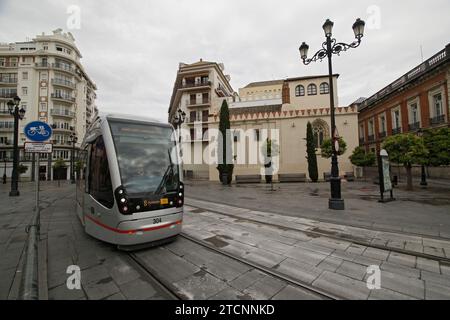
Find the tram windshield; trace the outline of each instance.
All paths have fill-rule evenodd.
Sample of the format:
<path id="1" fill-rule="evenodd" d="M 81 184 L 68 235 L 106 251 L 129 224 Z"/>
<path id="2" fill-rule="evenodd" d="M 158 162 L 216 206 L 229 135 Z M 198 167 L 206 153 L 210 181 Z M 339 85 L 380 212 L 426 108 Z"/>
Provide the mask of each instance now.
<path id="1" fill-rule="evenodd" d="M 169 127 L 147 124 L 131 122 L 109 120 L 111 130 L 115 146 L 122 184 L 129 195 L 160 194 L 177 190 L 179 182 L 179 174 L 178 159 L 176 147 L 176 140 L 173 135 L 173 130 Z"/>

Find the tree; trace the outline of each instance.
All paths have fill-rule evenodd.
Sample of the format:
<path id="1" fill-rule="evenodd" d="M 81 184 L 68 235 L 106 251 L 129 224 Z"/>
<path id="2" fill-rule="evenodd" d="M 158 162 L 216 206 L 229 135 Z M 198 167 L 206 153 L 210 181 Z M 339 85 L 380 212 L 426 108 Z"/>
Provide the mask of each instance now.
<path id="1" fill-rule="evenodd" d="M 450 165 L 450 128 L 439 128 L 441 129 L 429 130 L 424 131 L 423 137 L 425 146 L 429 150 L 429 155 L 428 160 L 426 164 L 431 166 Z"/>
<path id="2" fill-rule="evenodd" d="M 219 173 L 219 177 L 220 181 L 224 184 L 230 184 L 232 179 L 232 175 L 234 167 L 231 151 L 232 142 L 230 130 L 229 110 L 228 105 L 226 100 L 224 100 L 221 107 L 220 112 L 220 120 L 219 125 L 220 137 L 218 141 L 218 157 L 219 163 L 217 167 Z M 226 173 L 226 180 L 223 179 Z"/>
<path id="3" fill-rule="evenodd" d="M 384 141 L 382 146 L 388 153 L 390 161 L 403 164 L 406 170 L 407 178 L 407 190 L 413 190 L 412 179 L 412 164 L 425 164 L 429 153 L 424 143 L 423 139 L 411 133 L 407 133 L 405 134 L 400 134 L 388 137 Z"/>
<path id="4" fill-rule="evenodd" d="M 324 140 L 321 146 L 321 156 L 324 158 L 330 158 L 332 155 L 332 143 L 331 138 L 329 138 Z M 339 136 L 339 150 L 337 153 L 338 157 L 346 152 L 346 147 L 347 147 L 346 143 L 341 136 L 340 138 Z"/>
<path id="5" fill-rule="evenodd" d="M 360 146 L 357 146 L 354 150 L 352 154 L 349 158 L 351 162 L 353 165 L 361 167 L 372 166 L 375 164 L 376 158 L 375 154 L 372 152 L 366 152 L 364 148 Z"/>
<path id="6" fill-rule="evenodd" d="M 58 158 L 53 165 L 54 172 L 58 174 L 55 175 L 59 178 L 57 178 L 58 183 L 58 187 L 60 187 L 61 171 L 62 169 L 67 168 L 65 161 L 61 158 Z"/>
<path id="7" fill-rule="evenodd" d="M 310 122 L 308 122 L 307 125 L 306 143 L 307 151 L 308 171 L 310 179 L 311 179 L 313 183 L 318 181 L 318 169 L 317 164 L 316 145 L 313 133 L 312 126 Z"/>
<path id="8" fill-rule="evenodd" d="M 279 152 L 279 147 L 275 140 L 270 139 L 266 137 L 266 140 L 262 146 L 261 147 L 261 151 L 263 155 L 264 159 L 264 164 L 266 175 L 265 173 L 266 182 L 268 183 L 272 182 L 272 176 L 273 170 L 272 172 L 273 163 L 272 158 L 278 156 Z"/>

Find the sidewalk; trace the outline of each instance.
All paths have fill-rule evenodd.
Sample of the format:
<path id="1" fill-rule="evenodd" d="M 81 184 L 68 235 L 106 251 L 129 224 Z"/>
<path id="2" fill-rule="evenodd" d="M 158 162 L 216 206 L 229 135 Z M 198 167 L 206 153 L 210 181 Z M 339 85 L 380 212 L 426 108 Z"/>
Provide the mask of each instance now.
<path id="1" fill-rule="evenodd" d="M 405 191 L 402 184 L 394 190 L 394 197 L 398 200 L 387 203 L 379 203 L 379 186 L 368 181 L 342 182 L 342 193 L 345 203 L 345 210 L 337 211 L 328 209 L 329 183 L 296 183 L 274 184 L 275 191 L 271 191 L 270 184 L 246 184 L 223 186 L 219 182 L 201 181 L 186 181 L 186 197 L 195 199 L 209 201 L 260 211 L 272 212 L 294 217 L 299 217 L 349 226 L 368 228 L 378 230 L 398 232 L 398 231 L 436 237 L 450 238 L 450 185 L 436 184 L 431 179 L 426 189 L 420 188 L 417 183 L 414 191 Z"/>
<path id="2" fill-rule="evenodd" d="M 116 300 L 131 299 L 163 299 L 168 298 L 150 283 L 142 273 L 131 264 L 125 253 L 117 250 L 115 246 L 99 241 L 85 234 L 81 224 L 76 215 L 75 204 L 75 185 L 65 182 L 59 188 L 55 182 L 43 182 L 41 190 L 41 227 L 39 247 L 39 271 L 40 299 L 76 300 L 83 299 L 112 299 Z M 25 227 L 32 219 L 34 203 L 34 183 L 25 183 L 20 186 L 21 196 L 13 199 L 8 196 L 9 189 L 6 185 L 0 188 L 0 200 L 2 204 L 0 211 L 0 293 L 0 299 L 17 299 L 17 293 L 21 270 L 20 258 L 23 254 L 26 238 Z M 81 290 L 69 290 L 65 284 L 70 275 L 66 271 L 70 265 L 80 266 L 81 272 Z"/>

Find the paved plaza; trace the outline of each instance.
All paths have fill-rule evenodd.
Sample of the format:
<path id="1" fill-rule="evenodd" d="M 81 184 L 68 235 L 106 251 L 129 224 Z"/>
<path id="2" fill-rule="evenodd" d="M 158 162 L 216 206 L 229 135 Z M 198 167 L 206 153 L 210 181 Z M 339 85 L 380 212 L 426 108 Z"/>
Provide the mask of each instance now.
<path id="1" fill-rule="evenodd" d="M 186 181 L 186 203 L 183 231 L 186 235 L 254 265 L 247 265 L 182 238 L 172 243 L 139 251 L 135 254 L 166 283 L 185 299 L 316 299 L 320 297 L 292 284 L 289 280 L 296 281 L 343 299 L 450 299 L 450 218 L 449 189 L 445 182 L 409 193 L 400 188 L 395 190 L 396 201 L 385 204 L 377 203 L 377 187 L 367 182 L 343 183 L 343 195 L 346 201 L 346 211 L 327 210 L 328 184 L 274 184 L 274 191 L 267 184 L 223 186 L 216 182 L 198 181 Z M 39 282 L 41 299 L 95 300 L 100 299 L 166 299 L 170 298 L 127 253 L 85 234 L 75 212 L 75 186 L 69 183 L 43 182 L 41 188 L 41 231 L 39 245 Z M 0 299 L 17 299 L 27 235 L 24 228 L 31 222 L 34 204 L 34 183 L 20 183 L 21 197 L 8 197 L 9 185 L 0 185 L 0 256 Z M 73 264 L 81 268 L 81 290 L 68 290 L 66 283 L 68 277 L 67 268 Z M 381 271 L 381 289 L 369 290 L 366 284 L 368 266 L 378 266 Z M 270 272 L 284 276 L 286 280 L 275 277 Z"/>

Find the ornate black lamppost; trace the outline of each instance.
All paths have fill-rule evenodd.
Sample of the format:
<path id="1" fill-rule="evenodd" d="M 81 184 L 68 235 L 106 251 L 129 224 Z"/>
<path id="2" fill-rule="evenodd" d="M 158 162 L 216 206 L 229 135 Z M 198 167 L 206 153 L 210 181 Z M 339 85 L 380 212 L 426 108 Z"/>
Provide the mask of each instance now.
<path id="1" fill-rule="evenodd" d="M 338 138 L 335 122 L 334 90 L 333 85 L 332 58 L 332 54 L 336 54 L 338 55 L 343 51 L 345 51 L 350 48 L 355 48 L 360 45 L 364 30 L 365 22 L 358 18 L 352 26 L 356 40 L 349 44 L 337 42 L 336 39 L 332 38 L 332 30 L 334 23 L 328 19 L 324 22 L 323 29 L 327 40 L 322 44 L 322 48 L 313 55 L 311 59 L 307 57 L 309 47 L 304 41 L 299 48 L 301 58 L 306 66 L 311 62 L 319 60 L 321 61 L 326 57 L 328 58 L 329 78 L 330 109 L 331 119 L 332 147 L 331 174 L 330 182 L 331 190 L 331 197 L 329 200 L 329 209 L 342 210 L 344 209 L 344 201 L 341 197 L 341 187 L 337 157 L 338 147 Z"/>
<path id="2" fill-rule="evenodd" d="M 174 116 L 173 115 L 172 121 L 176 128 L 178 132 L 179 141 L 177 142 L 181 143 L 181 125 L 185 122 L 186 114 L 186 113 L 179 108 Z"/>
<path id="3" fill-rule="evenodd" d="M 77 144 L 78 138 L 75 134 L 71 134 L 69 137 L 69 142 L 72 143 L 71 162 L 70 161 L 71 169 L 70 168 L 71 183 L 73 184 L 75 183 L 74 166 L 75 148 L 75 146 L 76 142 Z"/>
<path id="4" fill-rule="evenodd" d="M 19 124 L 19 120 L 23 119 L 26 111 L 22 108 L 19 109 L 19 105 L 21 100 L 18 96 L 16 96 L 7 103 L 10 114 L 14 116 L 14 138 L 13 161 L 13 166 L 11 184 L 11 190 L 9 194 L 11 196 L 19 196 L 20 194 L 18 187 L 18 181 L 19 175 L 18 171 L 19 159 L 18 136 Z"/>
<path id="5" fill-rule="evenodd" d="M 2 180 L 3 180 L 3 184 L 6 184 L 7 182 L 6 167 L 7 160 L 8 159 L 4 158 L 4 172 Z"/>
<path id="6" fill-rule="evenodd" d="M 421 167 L 421 180 L 420 185 L 425 187 L 426 186 L 427 186 L 426 174 L 425 170 L 425 166 L 422 162 Z M 423 137 L 423 132 L 422 128 L 419 128 L 417 131 L 417 136 L 422 137 Z"/>

